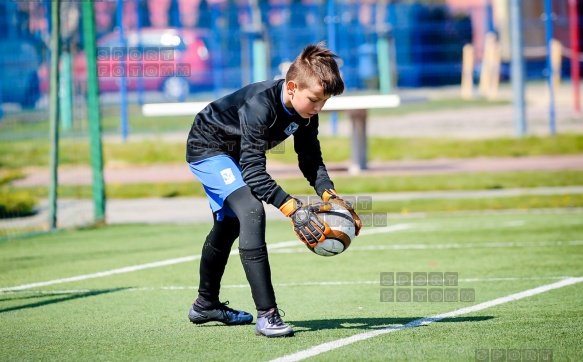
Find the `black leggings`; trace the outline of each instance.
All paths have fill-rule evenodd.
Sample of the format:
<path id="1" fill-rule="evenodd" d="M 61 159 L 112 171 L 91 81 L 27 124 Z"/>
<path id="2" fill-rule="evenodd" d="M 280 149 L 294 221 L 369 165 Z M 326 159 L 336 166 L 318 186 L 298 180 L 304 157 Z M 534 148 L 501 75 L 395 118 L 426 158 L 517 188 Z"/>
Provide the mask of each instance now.
<path id="1" fill-rule="evenodd" d="M 210 302 L 218 301 L 221 281 L 233 243 L 239 236 L 239 252 L 241 261 L 251 288 L 252 295 L 257 309 L 261 311 L 276 307 L 275 296 L 271 280 L 271 275 L 265 239 L 265 212 L 262 202 L 255 197 L 248 186 L 244 186 L 228 196 L 225 202 L 234 212 L 238 217 L 226 217 L 221 221 L 217 221 L 214 214 L 214 225 L 207 237 L 202 250 L 200 266 L 200 274 L 199 295 Z"/>

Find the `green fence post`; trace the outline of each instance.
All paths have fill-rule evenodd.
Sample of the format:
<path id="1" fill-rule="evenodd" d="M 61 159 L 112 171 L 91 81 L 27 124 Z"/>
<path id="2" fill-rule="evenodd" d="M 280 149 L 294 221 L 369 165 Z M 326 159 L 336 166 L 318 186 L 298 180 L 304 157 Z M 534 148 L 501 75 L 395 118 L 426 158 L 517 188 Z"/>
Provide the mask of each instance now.
<path id="1" fill-rule="evenodd" d="M 105 223 L 105 188 L 103 174 L 103 161 L 101 137 L 101 121 L 99 101 L 97 71 L 96 36 L 93 1 L 85 1 L 82 5 L 85 50 L 87 62 L 87 104 L 90 134 L 91 148 L 90 152 L 93 178 L 92 187 L 94 207 L 94 219 L 95 223 Z"/>
<path id="2" fill-rule="evenodd" d="M 57 199 L 58 177 L 58 154 L 59 132 L 59 101 L 58 97 L 59 81 L 60 36 L 59 32 L 60 26 L 60 0 L 53 0 L 51 10 L 52 27 L 51 36 L 51 54 L 50 83 L 49 126 L 50 138 L 50 169 L 49 192 L 48 198 L 49 200 L 49 229 L 57 229 Z"/>

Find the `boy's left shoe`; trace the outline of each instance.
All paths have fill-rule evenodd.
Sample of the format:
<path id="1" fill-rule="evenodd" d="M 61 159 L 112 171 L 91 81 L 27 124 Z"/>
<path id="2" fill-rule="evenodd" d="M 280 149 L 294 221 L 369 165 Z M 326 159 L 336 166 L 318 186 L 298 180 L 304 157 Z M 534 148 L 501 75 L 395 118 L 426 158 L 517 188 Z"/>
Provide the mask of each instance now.
<path id="1" fill-rule="evenodd" d="M 258 316 L 256 324 L 256 335 L 263 336 L 270 338 L 277 337 L 290 337 L 294 336 L 294 330 L 281 319 L 280 310 L 276 308 L 272 308 L 266 312 L 259 315 Z"/>
<path id="2" fill-rule="evenodd" d="M 194 304 L 191 307 L 189 313 L 189 318 L 192 323 L 199 324 L 215 321 L 221 322 L 227 325 L 239 325 L 252 323 L 253 319 L 252 315 L 244 311 L 237 310 L 227 307 L 228 303 L 228 302 L 218 304 L 211 309 L 204 309 Z"/>

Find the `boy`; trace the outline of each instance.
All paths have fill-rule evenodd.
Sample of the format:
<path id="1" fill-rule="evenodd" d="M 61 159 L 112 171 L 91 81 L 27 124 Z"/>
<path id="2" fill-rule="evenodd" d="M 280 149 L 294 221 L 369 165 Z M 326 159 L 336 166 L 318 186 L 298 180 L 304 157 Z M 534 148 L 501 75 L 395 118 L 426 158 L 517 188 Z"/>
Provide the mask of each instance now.
<path id="1" fill-rule="evenodd" d="M 265 239 L 265 213 L 262 201 L 275 206 L 291 219 L 295 232 L 303 243 L 314 245 L 325 238 L 331 228 L 316 214 L 330 209 L 328 202 L 304 206 L 280 187 L 266 171 L 266 152 L 294 134 L 294 151 L 298 154 L 299 168 L 319 196 L 325 201 L 336 202 L 349 207 L 355 218 L 355 227 L 360 230 L 360 221 L 350 206 L 338 197 L 323 162 L 318 138 L 318 115 L 328 98 L 343 93 L 344 85 L 333 53 L 321 44 L 307 46 L 291 65 L 285 79 L 254 83 L 211 103 L 196 116 L 188 136 L 186 158 L 192 173 L 203 185 L 208 197 L 213 214 L 214 224 L 204 244 L 201 256 L 198 296 L 189 311 L 189 318 L 195 325 L 217 320 L 228 325 L 247 324 L 253 322 L 253 315 L 227 307 L 228 302 L 219 302 L 220 282 L 234 241 L 239 236 L 239 253 L 257 310 L 256 334 L 271 337 L 293 336 L 294 330 L 282 320 L 275 299 Z"/>

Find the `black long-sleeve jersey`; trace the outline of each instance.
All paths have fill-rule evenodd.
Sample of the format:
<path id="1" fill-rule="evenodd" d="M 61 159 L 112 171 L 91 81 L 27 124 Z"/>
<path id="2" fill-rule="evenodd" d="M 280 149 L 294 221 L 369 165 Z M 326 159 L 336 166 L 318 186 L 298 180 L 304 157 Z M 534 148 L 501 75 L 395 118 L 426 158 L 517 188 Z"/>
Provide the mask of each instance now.
<path id="1" fill-rule="evenodd" d="M 317 136 L 319 120 L 317 115 L 309 119 L 305 119 L 285 108 L 282 101 L 282 95 L 284 80 L 253 83 L 211 103 L 196 115 L 188 136 L 186 158 L 187 162 L 194 162 L 217 155 L 224 154 L 231 156 L 241 167 L 244 181 L 258 198 L 277 207 L 281 206 L 289 196 L 271 177 L 266 170 L 266 153 L 270 150 L 274 152 L 287 152 L 281 147 L 276 147 L 292 134 L 294 135 L 294 149 L 298 156 L 299 168 L 320 197 L 324 190 L 334 187 L 323 162 L 320 146 Z"/>

